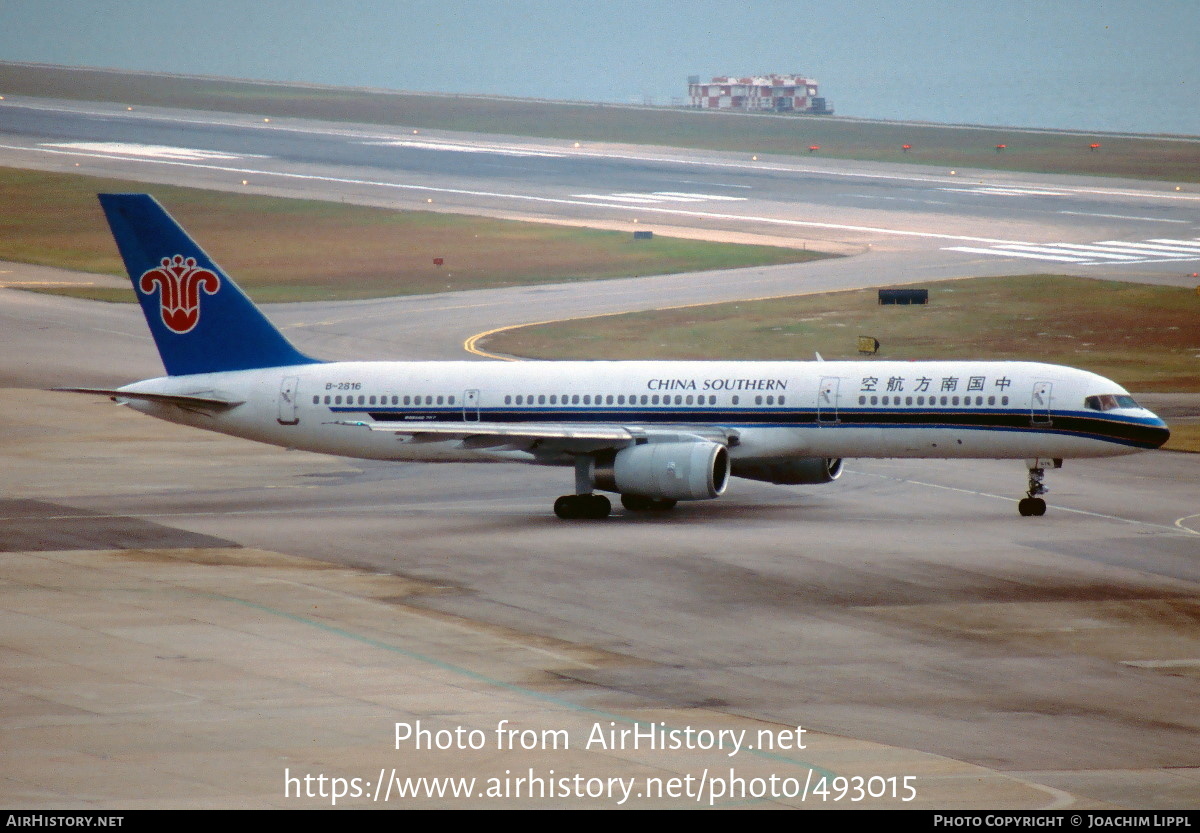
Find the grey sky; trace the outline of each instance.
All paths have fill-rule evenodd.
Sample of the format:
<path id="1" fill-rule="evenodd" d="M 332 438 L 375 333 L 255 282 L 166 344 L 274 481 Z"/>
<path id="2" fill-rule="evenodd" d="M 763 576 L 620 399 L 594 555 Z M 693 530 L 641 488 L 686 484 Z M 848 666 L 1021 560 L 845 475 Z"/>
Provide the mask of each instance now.
<path id="1" fill-rule="evenodd" d="M 817 78 L 840 114 L 884 118 L 1200 134 L 1200 4 L 1192 0 L 925 1 L 833 2 L 762 2 L 651 0 L 591 3 L 542 0 L 334 3 L 299 0 L 111 0 L 101 3 L 54 0 L 0 0 L 0 55 L 3 59 L 419 90 L 628 102 L 650 97 L 659 104 L 684 96 L 687 76 L 793 71 Z"/>

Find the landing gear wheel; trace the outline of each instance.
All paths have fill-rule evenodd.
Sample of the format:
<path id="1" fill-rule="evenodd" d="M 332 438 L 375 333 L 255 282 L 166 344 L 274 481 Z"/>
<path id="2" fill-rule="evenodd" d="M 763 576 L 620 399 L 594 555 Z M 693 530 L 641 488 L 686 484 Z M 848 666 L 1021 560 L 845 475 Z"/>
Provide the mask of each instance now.
<path id="1" fill-rule="evenodd" d="M 1045 500 L 1041 498 L 1027 497 L 1020 500 L 1018 506 L 1020 515 L 1025 516 L 1043 516 L 1047 508 Z"/>
<path id="2" fill-rule="evenodd" d="M 641 495 L 627 494 L 621 494 L 621 500 L 622 506 L 629 511 L 638 512 L 660 512 L 670 510 L 678 503 L 674 499 L 656 499 Z"/>
<path id="3" fill-rule="evenodd" d="M 607 517 L 611 511 L 611 503 L 606 496 L 595 494 L 588 495 L 565 495 L 558 498 L 554 504 L 554 511 L 557 517 L 564 519 L 601 519 Z"/>

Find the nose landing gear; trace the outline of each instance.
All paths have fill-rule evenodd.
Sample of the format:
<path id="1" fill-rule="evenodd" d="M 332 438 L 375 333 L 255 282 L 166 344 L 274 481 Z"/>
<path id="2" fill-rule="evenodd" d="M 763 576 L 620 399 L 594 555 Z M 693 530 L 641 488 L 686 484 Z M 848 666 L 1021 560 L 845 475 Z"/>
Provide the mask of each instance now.
<path id="1" fill-rule="evenodd" d="M 1062 467 L 1062 458 L 1057 458 L 1050 460 L 1039 459 L 1027 461 L 1029 475 L 1027 496 L 1019 501 L 1018 509 L 1021 516 L 1043 516 L 1046 512 L 1047 506 L 1046 501 L 1040 496 L 1048 492 L 1044 484 L 1045 469 L 1047 465 L 1057 469 Z"/>

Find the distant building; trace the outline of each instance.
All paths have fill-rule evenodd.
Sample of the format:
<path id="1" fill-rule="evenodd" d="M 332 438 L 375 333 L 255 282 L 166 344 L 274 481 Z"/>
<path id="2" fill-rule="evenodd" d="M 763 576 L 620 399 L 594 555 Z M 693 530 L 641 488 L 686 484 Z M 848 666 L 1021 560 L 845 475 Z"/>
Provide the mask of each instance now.
<path id="1" fill-rule="evenodd" d="M 817 81 L 794 75 L 773 75 L 741 77 L 720 76 L 702 84 L 698 75 L 689 77 L 689 106 L 701 109 L 729 109 L 750 111 L 795 112 L 819 114 L 830 114 L 834 111 L 826 100 L 818 95 Z"/>

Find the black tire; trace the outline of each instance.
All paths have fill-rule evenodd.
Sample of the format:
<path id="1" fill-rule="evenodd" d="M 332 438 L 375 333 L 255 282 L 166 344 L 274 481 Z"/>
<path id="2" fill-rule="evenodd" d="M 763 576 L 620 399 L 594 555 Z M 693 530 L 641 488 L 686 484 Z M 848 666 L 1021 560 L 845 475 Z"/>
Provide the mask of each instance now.
<path id="1" fill-rule="evenodd" d="M 621 494 L 621 502 L 623 507 L 630 511 L 637 512 L 658 512 L 670 510 L 678 503 L 674 499 L 656 499 L 641 495 L 627 494 Z"/>
<path id="2" fill-rule="evenodd" d="M 621 494 L 620 500 L 623 507 L 629 511 L 638 512 L 650 511 L 654 499 L 642 495 L 628 494 Z"/>
<path id="3" fill-rule="evenodd" d="M 611 512 L 611 502 L 606 496 L 597 494 L 580 497 L 585 507 L 583 517 L 591 519 L 600 519 L 607 518 Z"/>
<path id="4" fill-rule="evenodd" d="M 1018 507 L 1020 515 L 1027 517 L 1033 516 L 1038 517 L 1043 516 L 1046 512 L 1047 507 L 1044 499 L 1040 498 L 1027 497 L 1020 500 Z"/>
<path id="5" fill-rule="evenodd" d="M 608 517 L 611 511 L 611 502 L 603 495 L 593 494 L 591 495 L 566 495 L 558 497 L 554 504 L 554 511 L 557 517 L 564 520 L 577 519 L 600 519 Z"/>

